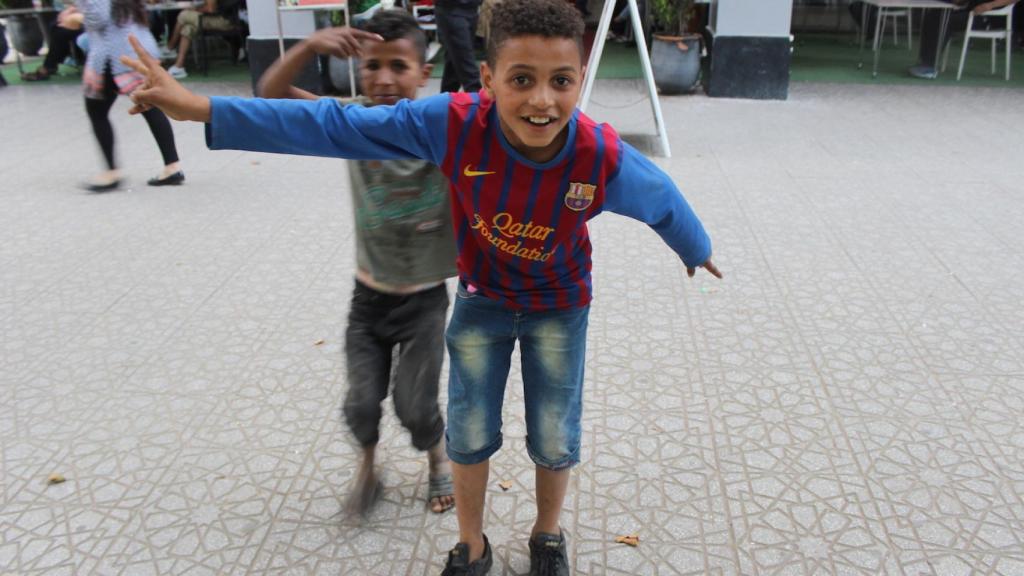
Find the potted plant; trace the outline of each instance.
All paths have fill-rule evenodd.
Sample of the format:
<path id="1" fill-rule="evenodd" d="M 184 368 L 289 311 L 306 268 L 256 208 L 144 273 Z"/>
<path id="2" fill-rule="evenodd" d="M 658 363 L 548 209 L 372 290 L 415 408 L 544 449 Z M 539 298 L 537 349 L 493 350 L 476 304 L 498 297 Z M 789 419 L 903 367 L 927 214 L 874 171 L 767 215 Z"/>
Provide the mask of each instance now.
<path id="1" fill-rule="evenodd" d="M 651 7 L 655 23 L 655 32 L 652 37 L 651 60 L 656 85 L 662 94 L 678 94 L 690 92 L 698 85 L 701 69 L 701 36 L 691 31 L 689 26 L 696 12 L 693 0 L 651 0 Z"/>

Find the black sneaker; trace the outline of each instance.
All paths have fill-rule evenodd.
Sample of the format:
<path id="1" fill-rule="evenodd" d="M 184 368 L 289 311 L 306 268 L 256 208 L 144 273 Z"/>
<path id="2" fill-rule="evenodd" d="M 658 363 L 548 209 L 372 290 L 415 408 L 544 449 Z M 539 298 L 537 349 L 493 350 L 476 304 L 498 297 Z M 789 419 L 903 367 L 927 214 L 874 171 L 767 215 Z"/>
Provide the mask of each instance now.
<path id="1" fill-rule="evenodd" d="M 487 574 L 491 568 L 493 563 L 492 551 L 485 534 L 484 539 L 485 548 L 482 557 L 475 561 L 469 562 L 469 551 L 468 544 L 464 543 L 459 543 L 449 552 L 447 563 L 440 576 L 483 576 Z"/>
<path id="2" fill-rule="evenodd" d="M 544 533 L 539 533 L 530 539 L 529 543 L 530 555 L 530 576 L 569 576 L 570 572 L 566 550 L 566 543 L 563 532 L 557 535 Z"/>

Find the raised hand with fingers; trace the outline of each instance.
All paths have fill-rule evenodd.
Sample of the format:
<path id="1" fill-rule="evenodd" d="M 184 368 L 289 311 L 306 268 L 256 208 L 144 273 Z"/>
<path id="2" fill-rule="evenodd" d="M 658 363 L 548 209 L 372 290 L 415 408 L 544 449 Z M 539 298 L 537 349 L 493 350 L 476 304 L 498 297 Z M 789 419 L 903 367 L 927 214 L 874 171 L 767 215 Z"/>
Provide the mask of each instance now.
<path id="1" fill-rule="evenodd" d="M 363 51 L 362 47 L 363 41 L 378 42 L 383 41 L 382 37 L 377 34 L 354 28 L 346 27 L 333 27 L 319 30 L 313 34 L 305 41 L 309 48 L 317 54 L 324 55 L 331 55 L 342 58 L 362 56 Z"/>
<path id="2" fill-rule="evenodd" d="M 130 36 L 129 40 L 139 59 L 122 56 L 120 61 L 141 74 L 145 79 L 143 85 L 132 92 L 130 97 L 134 105 L 130 110 L 130 114 L 137 114 L 145 111 L 152 107 L 160 108 L 171 119 L 206 122 L 210 121 L 210 103 L 208 98 L 193 93 L 184 87 L 161 66 L 160 61 L 148 53 L 134 36 Z"/>

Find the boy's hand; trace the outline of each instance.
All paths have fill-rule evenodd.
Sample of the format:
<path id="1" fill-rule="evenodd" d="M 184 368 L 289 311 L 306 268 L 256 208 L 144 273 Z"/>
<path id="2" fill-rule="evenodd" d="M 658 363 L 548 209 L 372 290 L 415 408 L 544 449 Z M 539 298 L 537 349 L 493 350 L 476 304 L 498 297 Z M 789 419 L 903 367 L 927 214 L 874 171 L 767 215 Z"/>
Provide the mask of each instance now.
<path id="1" fill-rule="evenodd" d="M 382 42 L 383 38 L 377 34 L 349 27 L 334 27 L 319 30 L 307 38 L 305 42 L 309 49 L 319 55 L 331 55 L 342 58 L 362 56 L 362 42 L 367 41 Z"/>
<path id="2" fill-rule="evenodd" d="M 144 112 L 155 106 L 173 119 L 206 122 L 210 122 L 211 112 L 210 102 L 208 98 L 194 94 L 179 83 L 161 66 L 160 61 L 148 54 L 134 35 L 130 35 L 129 40 L 138 56 L 138 60 L 125 56 L 121 56 L 121 62 L 143 75 L 145 81 L 141 87 L 132 92 L 131 99 L 134 105 L 129 111 L 132 115 Z"/>
<path id="3" fill-rule="evenodd" d="M 722 279 L 723 275 L 712 262 L 709 257 L 700 267 L 706 269 L 710 273 L 717 278 Z M 694 277 L 697 268 L 687 267 L 687 273 L 690 278 Z"/>

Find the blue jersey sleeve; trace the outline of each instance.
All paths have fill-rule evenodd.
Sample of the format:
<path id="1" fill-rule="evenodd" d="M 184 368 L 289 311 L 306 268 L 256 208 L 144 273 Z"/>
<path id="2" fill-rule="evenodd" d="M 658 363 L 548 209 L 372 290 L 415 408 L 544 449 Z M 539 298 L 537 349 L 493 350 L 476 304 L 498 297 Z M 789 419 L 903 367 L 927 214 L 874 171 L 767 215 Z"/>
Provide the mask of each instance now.
<path id="1" fill-rule="evenodd" d="M 622 142 L 622 155 L 619 171 L 606 183 L 604 210 L 627 216 L 648 224 L 681 258 L 687 267 L 699 267 L 711 256 L 711 242 L 700 221 L 670 177 L 629 144 Z"/>
<path id="2" fill-rule="evenodd" d="M 365 160 L 419 158 L 440 165 L 445 157 L 449 95 L 442 94 L 418 100 L 404 100 L 392 106 L 378 106 L 344 105 L 334 99 L 298 100 L 219 97 L 211 97 L 211 120 L 206 127 L 206 138 L 209 149 L 228 149 Z"/>

